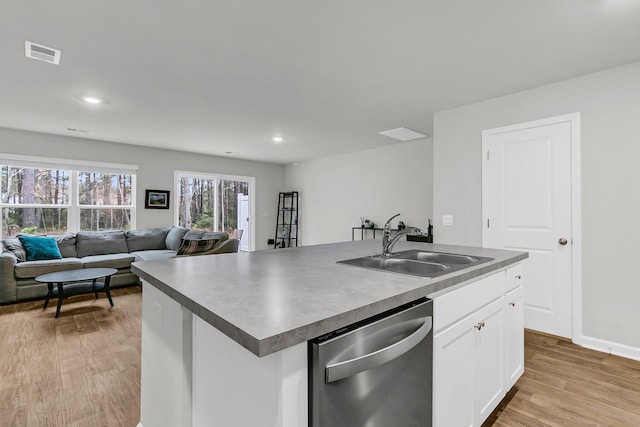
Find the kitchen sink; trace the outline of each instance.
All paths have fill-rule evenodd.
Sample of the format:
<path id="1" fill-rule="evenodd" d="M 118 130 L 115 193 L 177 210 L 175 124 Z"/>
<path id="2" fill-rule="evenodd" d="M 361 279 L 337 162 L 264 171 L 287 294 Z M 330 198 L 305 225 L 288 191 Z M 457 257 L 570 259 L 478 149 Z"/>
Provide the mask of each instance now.
<path id="1" fill-rule="evenodd" d="M 337 262 L 358 267 L 395 273 L 405 274 L 427 278 L 432 278 L 463 269 L 493 260 L 493 258 L 471 256 L 467 255 L 415 250 L 409 250 L 392 254 L 390 257 L 383 257 L 380 255 L 364 257 L 339 261 Z"/>
<path id="2" fill-rule="evenodd" d="M 392 259 L 404 259 L 417 261 L 421 261 L 445 264 L 469 264 L 478 263 L 481 258 L 467 255 L 453 254 L 436 252 L 413 250 L 409 250 L 407 251 L 399 252 L 392 255 Z"/>
<path id="3" fill-rule="evenodd" d="M 434 275 L 447 273 L 451 268 L 443 264 L 427 262 L 416 261 L 408 259 L 382 258 L 381 256 L 373 256 L 343 261 L 339 262 L 370 269 L 382 270 L 399 273 L 428 277 L 432 277 Z"/>

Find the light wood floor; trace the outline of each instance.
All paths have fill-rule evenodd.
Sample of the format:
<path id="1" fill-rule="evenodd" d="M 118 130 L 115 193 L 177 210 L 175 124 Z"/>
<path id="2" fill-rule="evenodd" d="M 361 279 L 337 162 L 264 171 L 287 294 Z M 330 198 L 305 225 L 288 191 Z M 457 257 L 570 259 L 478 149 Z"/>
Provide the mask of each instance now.
<path id="1" fill-rule="evenodd" d="M 530 331 L 525 332 L 525 373 L 505 400 L 507 405 L 495 411 L 484 426 L 513 426 L 640 426 L 640 362 L 585 349 L 572 344 L 569 340 Z"/>
<path id="2" fill-rule="evenodd" d="M 141 295 L 139 286 L 111 290 L 115 306 L 111 309 L 103 293 L 96 301 L 92 295 L 75 296 L 64 301 L 59 319 L 53 319 L 57 300 L 51 300 L 48 310 L 42 311 L 43 301 L 27 302 L 0 307 L 0 427 L 37 427 L 104 426 L 135 427 L 139 420 L 141 321 Z"/>
<path id="3" fill-rule="evenodd" d="M 92 296 L 77 296 L 64 302 L 59 320 L 54 318 L 55 300 L 46 311 L 42 311 L 42 301 L 0 306 L 0 426 L 58 427 L 79 426 L 104 426 L 135 427 L 139 420 L 141 296 L 139 287 L 113 289 L 115 307 L 111 310 L 104 296 L 94 301 Z M 581 348 L 564 339 L 527 331 L 525 337 L 525 374 L 500 407 L 486 422 L 484 426 L 640 426 L 640 362 L 634 361 Z"/>

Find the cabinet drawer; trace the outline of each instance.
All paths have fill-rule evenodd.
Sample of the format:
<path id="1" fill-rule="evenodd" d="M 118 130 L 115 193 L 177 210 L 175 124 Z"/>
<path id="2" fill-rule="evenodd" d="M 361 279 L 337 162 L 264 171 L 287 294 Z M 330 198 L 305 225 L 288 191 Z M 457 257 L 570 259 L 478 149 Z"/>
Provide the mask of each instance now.
<path id="1" fill-rule="evenodd" d="M 506 287 L 505 291 L 507 292 L 519 286 L 524 284 L 525 280 L 525 263 L 522 262 L 511 267 L 506 270 Z"/>
<path id="2" fill-rule="evenodd" d="M 433 325 L 434 333 L 437 333 L 444 328 L 465 317 L 487 304 L 503 296 L 505 285 L 505 271 L 500 272 L 479 280 L 468 285 L 435 298 L 433 304 L 434 313 L 433 320 Z"/>

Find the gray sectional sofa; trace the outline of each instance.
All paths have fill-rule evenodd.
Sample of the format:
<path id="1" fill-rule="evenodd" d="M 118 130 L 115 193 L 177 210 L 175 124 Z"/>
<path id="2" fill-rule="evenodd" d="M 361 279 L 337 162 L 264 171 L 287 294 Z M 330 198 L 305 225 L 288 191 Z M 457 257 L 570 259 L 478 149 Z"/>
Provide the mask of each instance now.
<path id="1" fill-rule="evenodd" d="M 130 271 L 131 262 L 165 259 L 175 257 L 183 243 L 194 243 L 189 241 L 198 241 L 207 240 L 214 242 L 213 246 L 194 255 L 201 255 L 234 252 L 238 252 L 238 239 L 229 239 L 226 233 L 205 232 L 200 230 L 190 230 L 179 227 L 168 227 L 143 230 L 122 231 L 82 232 L 70 234 L 46 236 L 56 239 L 62 259 L 54 259 L 34 261 L 19 259 L 19 251 L 14 250 L 20 245 L 18 238 L 9 238 L 2 241 L 2 252 L 0 256 L 0 304 L 45 297 L 47 290 L 46 284 L 36 282 L 35 277 L 46 273 L 85 268 L 115 268 L 119 271 L 111 279 L 111 287 L 139 284 L 138 277 Z"/>

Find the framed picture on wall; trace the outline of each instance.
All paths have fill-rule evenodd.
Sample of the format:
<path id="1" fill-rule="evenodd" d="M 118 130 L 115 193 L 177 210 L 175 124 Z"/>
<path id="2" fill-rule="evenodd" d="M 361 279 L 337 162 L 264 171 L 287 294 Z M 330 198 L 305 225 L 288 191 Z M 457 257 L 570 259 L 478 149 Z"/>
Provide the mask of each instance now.
<path id="1" fill-rule="evenodd" d="M 169 209 L 169 205 L 170 191 L 158 190 L 153 190 L 147 189 L 145 197 L 145 208 L 150 209 Z"/>

